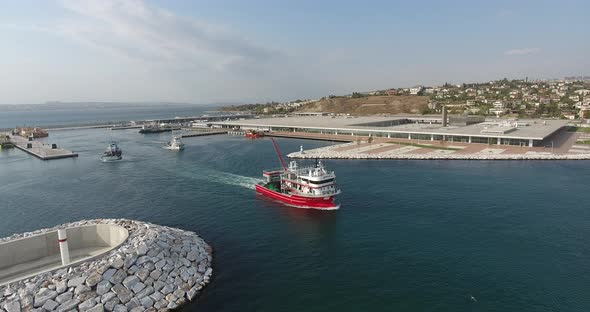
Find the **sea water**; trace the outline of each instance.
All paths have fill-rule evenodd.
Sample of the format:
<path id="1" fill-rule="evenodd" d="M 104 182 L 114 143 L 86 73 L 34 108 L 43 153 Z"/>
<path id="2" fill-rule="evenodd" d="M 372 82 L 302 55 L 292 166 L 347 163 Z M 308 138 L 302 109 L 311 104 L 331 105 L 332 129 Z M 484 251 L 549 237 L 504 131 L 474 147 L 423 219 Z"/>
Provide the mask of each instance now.
<path id="1" fill-rule="evenodd" d="M 263 169 L 280 166 L 269 138 L 249 140 L 242 137 L 221 135 L 183 139 L 187 148 L 181 152 L 162 149 L 172 134 L 140 135 L 136 129 L 116 131 L 91 129 L 71 131 L 52 131 L 49 139 L 80 154 L 79 158 L 41 161 L 15 149 L 0 151 L 0 237 L 82 219 L 99 218 L 129 218 L 195 231 L 214 248 L 214 277 L 196 302 L 185 306 L 186 311 L 582 311 L 590 309 L 590 208 L 588 202 L 589 161 L 387 161 L 327 160 L 326 165 L 335 171 L 342 194 L 337 197 L 341 207 L 338 211 L 317 211 L 288 207 L 256 195 L 253 188 Z M 290 139 L 276 139 L 284 155 L 303 148 L 315 148 L 335 143 Z M 99 157 L 109 139 L 116 139 L 123 151 L 123 161 L 103 164 Z"/>

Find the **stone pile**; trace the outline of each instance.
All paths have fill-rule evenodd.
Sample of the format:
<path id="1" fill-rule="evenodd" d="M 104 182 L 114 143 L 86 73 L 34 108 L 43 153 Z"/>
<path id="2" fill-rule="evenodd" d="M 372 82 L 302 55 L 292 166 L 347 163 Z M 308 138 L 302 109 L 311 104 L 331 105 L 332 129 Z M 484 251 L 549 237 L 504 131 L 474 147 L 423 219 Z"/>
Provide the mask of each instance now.
<path id="1" fill-rule="evenodd" d="M 590 159 L 590 153 L 568 154 L 537 153 L 517 154 L 503 154 L 493 153 L 485 154 L 481 153 L 465 154 L 455 154 L 448 152 L 433 151 L 429 153 L 423 154 L 412 153 L 411 148 L 418 149 L 410 146 L 399 149 L 378 154 L 372 154 L 360 153 L 354 150 L 344 151 L 337 151 L 332 148 L 321 148 L 308 150 L 303 153 L 299 152 L 294 152 L 287 155 L 287 157 L 295 159 L 357 159 L 376 160 L 380 159 L 415 160 L 586 160 Z"/>
<path id="2" fill-rule="evenodd" d="M 162 311 L 176 308 L 196 298 L 200 290 L 209 282 L 212 272 L 212 248 L 195 233 L 178 229 L 141 222 L 121 219 L 97 219 L 64 224 L 53 228 L 15 235 L 0 240 L 2 242 L 65 228 L 101 223 L 115 224 L 125 227 L 129 232 L 129 237 L 121 246 L 96 259 L 90 260 L 77 265 L 45 273 L 0 287 L 0 310 L 9 312 L 30 311 L 68 311 L 72 310 L 87 311 Z"/>

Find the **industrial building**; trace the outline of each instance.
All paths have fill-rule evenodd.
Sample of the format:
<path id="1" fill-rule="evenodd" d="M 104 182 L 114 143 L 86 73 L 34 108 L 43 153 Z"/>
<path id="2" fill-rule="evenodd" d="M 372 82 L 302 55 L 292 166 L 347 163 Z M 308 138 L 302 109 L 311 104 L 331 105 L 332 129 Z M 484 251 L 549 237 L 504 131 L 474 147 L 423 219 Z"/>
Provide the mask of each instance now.
<path id="1" fill-rule="evenodd" d="M 505 119 L 487 119 L 477 116 L 449 116 L 445 119 L 441 116 L 429 115 L 424 116 L 414 115 L 387 117 L 368 116 L 364 117 L 348 116 L 330 116 L 319 115 L 315 116 L 302 116 L 280 117 L 211 122 L 212 126 L 218 128 L 267 131 L 304 132 L 357 136 L 368 136 L 390 138 L 399 138 L 421 140 L 492 144 L 522 146 L 545 146 L 552 136 L 567 125 L 568 120 L 549 120 L 533 119 L 527 120 Z"/>

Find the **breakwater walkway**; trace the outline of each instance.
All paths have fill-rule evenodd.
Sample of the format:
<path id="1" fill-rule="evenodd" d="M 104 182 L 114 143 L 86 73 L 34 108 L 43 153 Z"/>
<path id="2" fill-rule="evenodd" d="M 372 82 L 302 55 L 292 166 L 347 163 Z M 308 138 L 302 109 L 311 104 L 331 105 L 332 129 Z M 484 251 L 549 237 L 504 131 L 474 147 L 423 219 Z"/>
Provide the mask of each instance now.
<path id="1" fill-rule="evenodd" d="M 62 229 L 78 227 L 95 224 L 114 224 L 125 228 L 129 234 L 126 240 L 117 248 L 102 256 L 68 267 L 64 267 L 15 282 L 0 287 L 0 308 L 8 312 L 29 311 L 69 311 L 73 310 L 86 311 L 164 311 L 177 308 L 196 298 L 201 289 L 208 283 L 212 274 L 212 248 L 193 232 L 137 221 L 121 219 L 98 219 L 75 222 L 0 239 L 0 244 Z"/>
<path id="2" fill-rule="evenodd" d="M 42 160 L 48 160 L 66 158 L 74 157 L 78 157 L 78 154 L 68 150 L 56 147 L 58 145 L 48 145 L 36 140 L 30 141 L 22 137 L 15 135 L 11 135 L 10 140 L 14 145 L 15 147 L 36 157 Z"/>
<path id="3" fill-rule="evenodd" d="M 448 142 L 444 144 L 432 144 L 428 142 L 414 142 L 407 140 L 392 141 L 388 140 L 375 140 L 375 142 L 359 141 L 291 153 L 287 155 L 289 158 L 310 159 L 374 159 L 425 160 L 586 160 L 590 159 L 590 149 L 582 150 L 575 152 L 552 152 L 552 149 L 540 147 L 535 148 L 499 145 L 477 144 L 465 144 Z"/>

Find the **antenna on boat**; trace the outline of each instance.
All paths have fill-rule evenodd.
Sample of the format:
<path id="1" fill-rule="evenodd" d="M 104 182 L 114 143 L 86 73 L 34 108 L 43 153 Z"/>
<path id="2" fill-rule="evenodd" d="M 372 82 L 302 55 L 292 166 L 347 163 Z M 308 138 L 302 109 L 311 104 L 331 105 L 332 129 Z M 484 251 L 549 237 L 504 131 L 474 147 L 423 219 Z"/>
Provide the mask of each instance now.
<path id="1" fill-rule="evenodd" d="M 285 163 L 281 155 L 277 145 L 274 139 L 274 138 L 271 137 L 271 140 L 275 149 L 275 150 L 283 168 L 283 170 L 287 170 Z"/>

